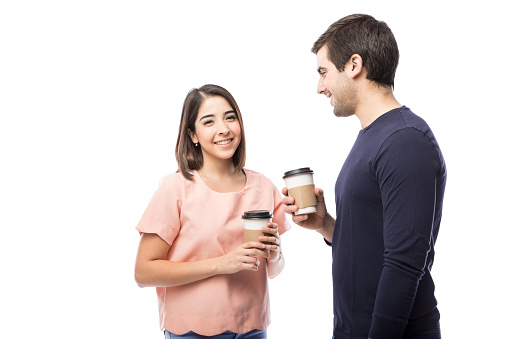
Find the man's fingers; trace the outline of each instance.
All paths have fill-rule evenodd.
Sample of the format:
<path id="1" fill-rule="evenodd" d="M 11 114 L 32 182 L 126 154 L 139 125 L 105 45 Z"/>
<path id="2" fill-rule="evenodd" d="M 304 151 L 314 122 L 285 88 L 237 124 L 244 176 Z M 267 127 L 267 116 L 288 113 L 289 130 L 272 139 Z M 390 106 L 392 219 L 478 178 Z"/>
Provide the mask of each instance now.
<path id="1" fill-rule="evenodd" d="M 294 205 L 286 205 L 284 209 L 285 213 L 290 214 L 294 213 L 298 210 L 298 206 Z"/>
<path id="2" fill-rule="evenodd" d="M 295 199 L 293 197 L 289 196 L 285 196 L 284 198 L 283 196 L 282 203 L 285 205 L 293 205 L 295 203 Z"/>
<path id="3" fill-rule="evenodd" d="M 301 215 L 295 215 L 292 217 L 292 221 L 295 223 L 300 223 L 308 219 L 308 215 L 307 214 L 303 214 Z"/>
<path id="4" fill-rule="evenodd" d="M 288 189 L 285 187 L 283 187 L 282 190 L 282 192 L 284 196 L 288 196 Z"/>

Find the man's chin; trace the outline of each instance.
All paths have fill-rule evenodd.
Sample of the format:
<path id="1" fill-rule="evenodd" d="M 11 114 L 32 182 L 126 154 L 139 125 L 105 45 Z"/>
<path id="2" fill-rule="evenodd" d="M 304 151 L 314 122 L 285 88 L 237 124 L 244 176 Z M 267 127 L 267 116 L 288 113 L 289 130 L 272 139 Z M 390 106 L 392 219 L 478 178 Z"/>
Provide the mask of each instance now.
<path id="1" fill-rule="evenodd" d="M 335 107 L 334 106 L 333 111 L 334 115 L 337 117 L 348 117 L 353 115 L 356 113 L 348 111 L 344 110 L 340 110 L 339 108 Z"/>

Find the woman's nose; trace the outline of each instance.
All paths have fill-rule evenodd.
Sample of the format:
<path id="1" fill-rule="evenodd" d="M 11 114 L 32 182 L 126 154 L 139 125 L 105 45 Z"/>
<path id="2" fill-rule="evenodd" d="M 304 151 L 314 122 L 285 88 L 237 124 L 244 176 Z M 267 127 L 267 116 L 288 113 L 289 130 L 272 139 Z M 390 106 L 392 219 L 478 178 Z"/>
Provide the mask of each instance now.
<path id="1" fill-rule="evenodd" d="M 227 124 L 223 122 L 218 125 L 218 133 L 223 135 L 227 135 L 230 131 L 230 130 Z"/>

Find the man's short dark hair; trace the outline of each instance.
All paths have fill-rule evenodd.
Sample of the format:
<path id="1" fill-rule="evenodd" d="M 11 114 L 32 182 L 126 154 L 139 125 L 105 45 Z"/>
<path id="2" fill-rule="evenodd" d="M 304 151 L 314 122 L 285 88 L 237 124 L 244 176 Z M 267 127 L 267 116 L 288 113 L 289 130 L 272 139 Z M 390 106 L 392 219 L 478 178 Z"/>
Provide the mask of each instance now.
<path id="1" fill-rule="evenodd" d="M 391 30 L 385 22 L 377 20 L 370 15 L 360 14 L 355 14 L 344 17 L 332 24 L 319 38 L 313 45 L 312 52 L 316 54 L 323 46 L 327 47 L 329 59 L 339 71 L 343 71 L 345 65 L 353 54 L 359 54 L 363 61 L 363 65 L 367 70 L 367 79 L 371 80 L 381 85 L 386 85 L 394 88 L 394 82 L 395 74 L 399 59 L 399 50 L 394 36 Z"/>

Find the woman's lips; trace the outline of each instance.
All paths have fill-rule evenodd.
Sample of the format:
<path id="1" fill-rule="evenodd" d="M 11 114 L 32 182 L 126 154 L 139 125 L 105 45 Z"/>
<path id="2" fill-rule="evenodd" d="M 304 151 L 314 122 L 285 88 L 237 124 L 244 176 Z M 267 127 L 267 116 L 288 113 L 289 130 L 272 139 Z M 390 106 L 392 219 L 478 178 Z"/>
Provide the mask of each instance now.
<path id="1" fill-rule="evenodd" d="M 226 146 L 230 144 L 233 140 L 231 137 L 230 139 L 218 141 L 219 142 L 215 142 L 216 145 L 222 146 Z"/>

